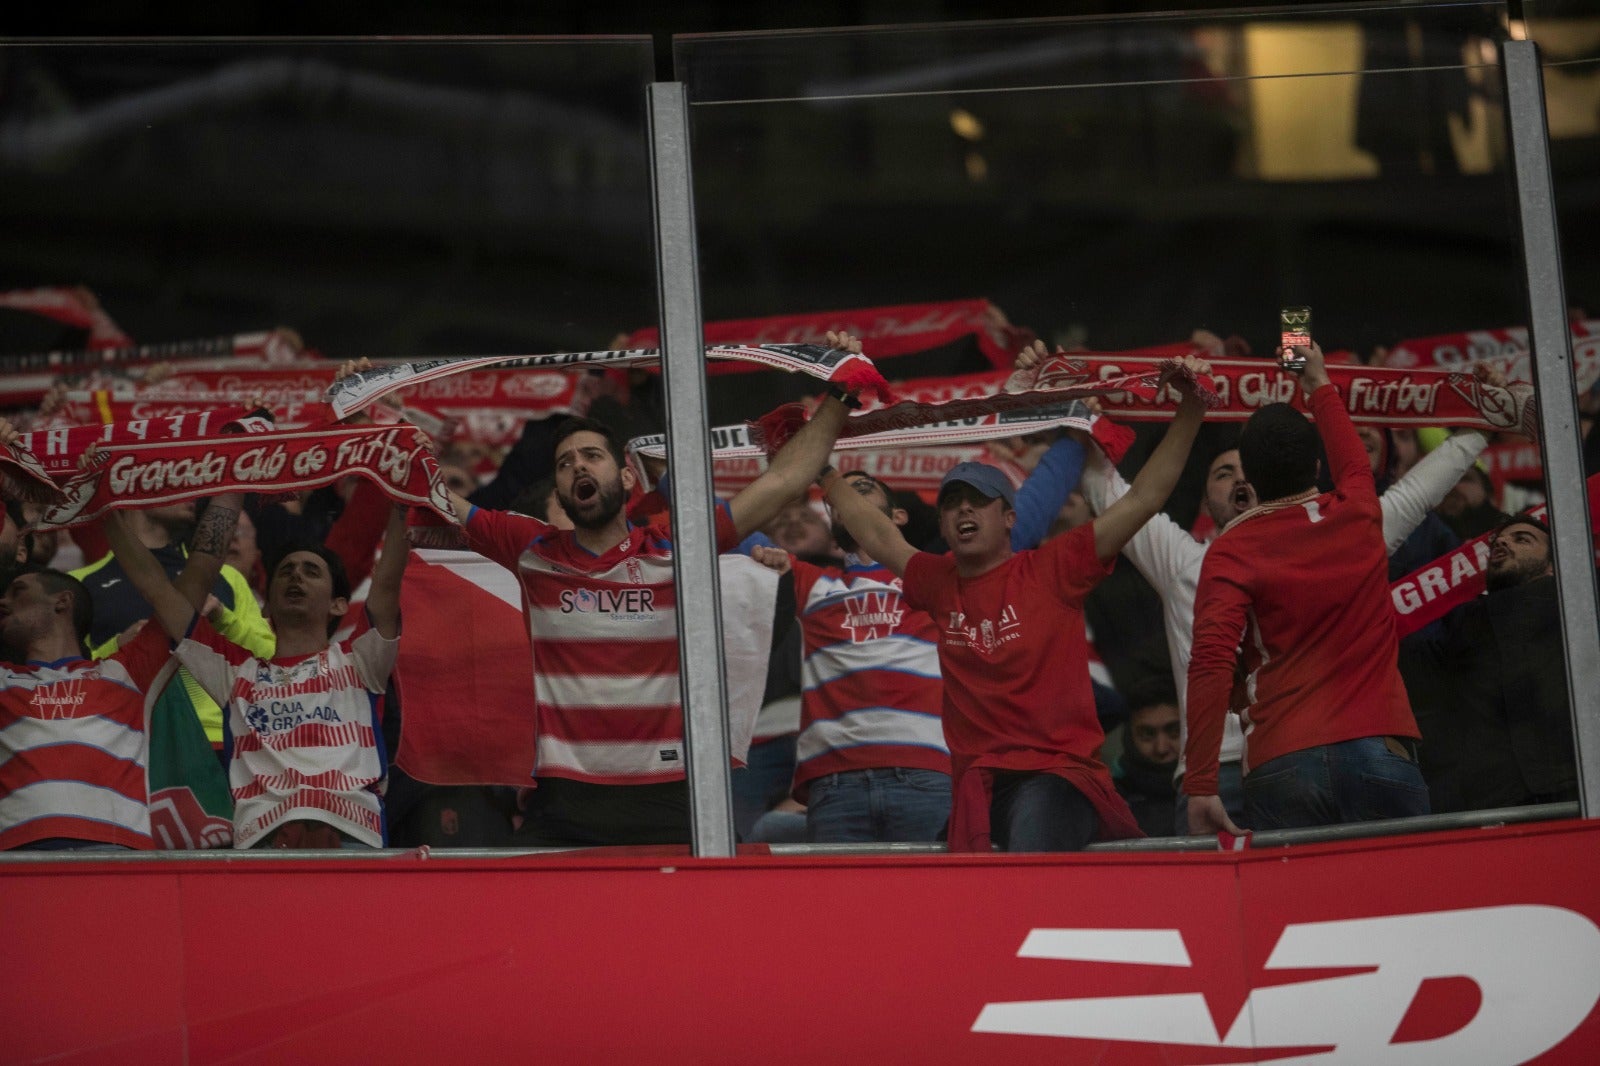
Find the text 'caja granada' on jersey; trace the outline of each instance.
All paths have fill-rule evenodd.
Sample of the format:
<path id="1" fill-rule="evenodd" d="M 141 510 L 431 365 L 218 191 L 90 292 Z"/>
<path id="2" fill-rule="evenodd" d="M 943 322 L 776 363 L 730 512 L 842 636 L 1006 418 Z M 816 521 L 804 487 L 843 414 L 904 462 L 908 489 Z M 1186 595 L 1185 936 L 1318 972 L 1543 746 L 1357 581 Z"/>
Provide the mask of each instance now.
<path id="1" fill-rule="evenodd" d="M 321 821 L 373 848 L 385 846 L 380 791 L 387 767 L 379 716 L 383 694 L 398 651 L 399 640 L 385 640 L 375 629 L 307 656 L 260 659 L 219 636 L 202 618 L 178 648 L 179 659 L 225 710 L 226 744 L 230 754 L 229 782 L 234 800 L 235 848 L 250 848 L 287 819 Z"/>
<path id="2" fill-rule="evenodd" d="M 152 849 L 147 791 L 149 693 L 157 692 L 176 668 L 168 638 L 158 625 L 148 623 L 139 635 L 111 657 L 98 661 L 79 658 L 22 667 L 0 666 L 0 851 L 55 837 L 136 848 Z"/>
<path id="3" fill-rule="evenodd" d="M 684 778 L 683 720 L 680 701 L 676 601 L 669 539 L 656 526 L 631 528 L 625 540 L 599 556 L 580 546 L 573 534 L 527 516 L 474 509 L 466 525 L 469 547 L 515 572 L 521 584 L 534 661 L 536 756 L 532 776 L 553 776 L 601 784 L 639 784 Z M 716 511 L 718 550 L 732 549 L 739 539 L 724 506 Z"/>
<path id="4" fill-rule="evenodd" d="M 937 627 L 926 613 L 909 608 L 902 601 L 900 579 L 886 568 L 872 563 L 825 569 L 797 559 L 793 563 L 797 609 L 804 637 L 802 719 L 797 745 L 795 799 L 805 803 L 810 781 L 833 773 L 868 768 L 909 768 L 951 772 L 940 712 L 943 689 L 939 667 Z"/>

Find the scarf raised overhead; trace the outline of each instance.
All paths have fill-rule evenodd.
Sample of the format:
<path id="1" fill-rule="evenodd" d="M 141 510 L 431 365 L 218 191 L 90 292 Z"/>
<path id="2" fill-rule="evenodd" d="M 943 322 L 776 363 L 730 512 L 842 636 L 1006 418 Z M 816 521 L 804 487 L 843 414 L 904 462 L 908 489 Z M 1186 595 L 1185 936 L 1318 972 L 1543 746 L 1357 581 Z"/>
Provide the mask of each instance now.
<path id="1" fill-rule="evenodd" d="M 659 364 L 661 356 L 657 349 L 626 349 L 508 357 L 500 356 L 445 358 L 374 367 L 351 375 L 334 385 L 326 395 L 336 418 L 343 418 L 400 389 L 421 386 L 453 375 L 491 369 L 522 370 L 567 370 L 639 367 Z M 886 394 L 888 384 L 866 356 L 818 345 L 800 344 L 773 344 L 753 346 L 711 346 L 703 351 L 707 360 L 737 360 L 816 377 L 838 385 L 846 390 Z"/>
<path id="2" fill-rule="evenodd" d="M 331 484 L 349 476 L 364 477 L 379 487 L 396 503 L 433 510 L 444 517 L 454 517 L 425 435 L 412 426 L 322 426 L 314 429 L 177 440 L 160 440 L 110 445 L 60 487 L 62 498 L 43 513 L 35 528 L 61 528 L 88 523 L 114 508 L 160 506 L 229 491 L 264 493 L 292 492 Z"/>

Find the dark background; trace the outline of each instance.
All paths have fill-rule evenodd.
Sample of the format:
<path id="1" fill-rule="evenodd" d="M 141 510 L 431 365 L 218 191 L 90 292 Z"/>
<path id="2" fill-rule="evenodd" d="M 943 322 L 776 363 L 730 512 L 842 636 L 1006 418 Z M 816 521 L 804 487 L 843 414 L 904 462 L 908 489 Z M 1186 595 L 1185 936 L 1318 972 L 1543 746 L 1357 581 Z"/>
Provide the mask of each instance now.
<path id="1" fill-rule="evenodd" d="M 1188 4 L 1186 19 L 1146 17 L 1166 5 L 1113 0 L 1069 5 L 1075 18 L 1008 26 L 988 22 L 1054 13 L 1026 3 L 540 4 L 528 10 L 484 3 L 355 5 L 175 4 L 156 11 L 113 2 L 6 12 L 0 72 L 0 288 L 85 283 L 137 341 L 162 341 L 290 325 L 328 355 L 420 355 L 595 348 L 656 318 L 643 84 L 670 75 L 690 84 L 705 316 L 716 319 L 984 295 L 1045 336 L 1107 350 L 1177 340 L 1199 325 L 1267 347 L 1279 305 L 1311 303 L 1324 345 L 1364 350 L 1406 337 L 1514 324 L 1525 318 L 1512 189 L 1502 160 L 1486 173 L 1461 173 L 1450 148 L 1450 128 L 1482 106 L 1500 123 L 1498 79 L 1468 76 L 1461 50 L 1500 33 L 1496 7 L 1361 4 L 1321 21 L 1363 26 L 1364 46 L 1351 72 L 1317 79 L 1321 93 L 1356 98 L 1354 131 L 1328 129 L 1376 161 L 1376 174 L 1324 180 L 1262 181 L 1243 164 L 1253 136 L 1246 81 L 1210 78 L 1198 44 L 1250 21 L 1206 13 L 1222 4 Z M 1584 243 L 1600 230 L 1600 140 L 1583 135 L 1553 144 L 1570 303 L 1599 304 L 1600 268 Z M 1564 0 L 1525 6 L 1565 64 L 1563 74 L 1600 78 L 1600 58 L 1581 33 L 1564 51 L 1565 19 L 1593 17 L 1595 4 Z M 312 40 L 371 35 L 642 35 L 632 42 Z M 74 338 L 12 315 L 0 320 L 0 350 L 72 345 Z M 672 35 L 897 24 L 901 31 L 683 41 Z M 982 119 L 981 140 L 963 139 L 950 124 L 956 107 Z M 718 421 L 754 414 L 719 391 Z M 1256 18 L 1293 24 L 1303 7 Z M 1312 106 L 1303 120 L 1314 127 L 1332 112 Z M 850 100 L 797 99 L 835 90 Z"/>

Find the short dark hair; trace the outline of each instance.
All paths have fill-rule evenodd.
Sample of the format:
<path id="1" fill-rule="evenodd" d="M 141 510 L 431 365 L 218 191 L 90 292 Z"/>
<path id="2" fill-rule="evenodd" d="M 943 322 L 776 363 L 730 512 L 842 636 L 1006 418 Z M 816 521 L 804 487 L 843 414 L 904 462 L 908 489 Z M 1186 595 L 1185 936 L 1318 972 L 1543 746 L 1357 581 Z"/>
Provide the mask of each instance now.
<path id="1" fill-rule="evenodd" d="M 338 554 L 321 544 L 307 542 L 297 543 L 290 542 L 276 549 L 267 568 L 268 582 L 270 583 L 278 568 L 288 556 L 302 552 L 315 555 L 323 561 L 329 570 L 333 597 L 349 599 L 352 588 L 343 560 Z"/>
<path id="2" fill-rule="evenodd" d="M 37 565 L 26 565 L 19 571 L 18 576 L 29 574 L 38 575 L 47 596 L 67 592 L 72 596 L 72 623 L 74 632 L 79 641 L 86 644 L 93 625 L 93 609 L 92 598 L 88 590 L 80 580 L 65 572 L 51 568 Z"/>
<path id="3" fill-rule="evenodd" d="M 266 569 L 269 590 L 278 568 L 290 555 L 302 552 L 315 555 L 324 562 L 329 572 L 333 598 L 350 599 L 352 587 L 342 559 L 339 555 L 321 544 L 309 543 L 291 543 L 278 548 Z M 341 622 L 341 618 L 329 618 L 327 630 L 330 637 L 336 632 Z"/>
<path id="4" fill-rule="evenodd" d="M 1127 712 L 1130 717 L 1136 712 L 1152 706 L 1165 705 L 1178 706 L 1178 701 L 1175 684 L 1169 674 L 1152 673 L 1139 678 L 1128 687 L 1124 695 Z"/>
<path id="5" fill-rule="evenodd" d="M 558 453 L 562 443 L 574 434 L 587 431 L 600 435 L 605 441 L 607 449 L 619 467 L 626 464 L 626 454 L 621 440 L 609 426 L 596 420 L 584 417 L 572 417 L 565 420 L 557 427 L 552 446 L 552 456 Z"/>
<path id="6" fill-rule="evenodd" d="M 1238 445 L 1244 473 L 1260 500 L 1268 501 L 1290 496 L 1315 486 L 1319 453 L 1319 438 L 1310 421 L 1301 413 L 1286 403 L 1274 403 L 1257 410 L 1245 424 Z"/>
<path id="7" fill-rule="evenodd" d="M 1530 514 L 1519 514 L 1510 516 L 1499 522 L 1490 532 L 1488 540 L 1492 540 L 1509 527 L 1516 525 L 1526 525 L 1542 531 L 1546 536 L 1548 542 L 1552 536 L 1550 528 L 1546 522 Z"/>

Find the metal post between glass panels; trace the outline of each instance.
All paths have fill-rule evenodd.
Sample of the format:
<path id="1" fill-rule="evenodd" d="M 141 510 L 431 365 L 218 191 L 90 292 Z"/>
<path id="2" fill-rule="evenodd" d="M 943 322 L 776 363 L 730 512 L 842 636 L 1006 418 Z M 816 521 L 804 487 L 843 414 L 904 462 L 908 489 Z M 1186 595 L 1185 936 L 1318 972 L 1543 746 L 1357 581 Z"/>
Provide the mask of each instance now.
<path id="1" fill-rule="evenodd" d="M 690 159 L 687 93 L 681 82 L 651 84 L 647 90 L 663 373 L 667 420 L 667 457 L 673 495 L 672 520 L 680 676 L 691 820 L 693 854 L 702 857 L 730 856 L 735 852 L 730 793 L 728 719 L 704 371 L 703 338 Z"/>
<path id="2" fill-rule="evenodd" d="M 1532 41 L 1506 41 L 1502 50 L 1507 92 L 1507 114 L 1514 165 L 1530 316 L 1531 362 L 1539 398 L 1541 448 L 1549 495 L 1548 504 L 1565 652 L 1568 689 L 1572 710 L 1582 816 L 1600 817 L 1600 620 L 1597 616 L 1596 582 L 1582 458 L 1570 329 L 1568 322 L 1550 166 L 1542 78 L 1537 47 Z"/>

